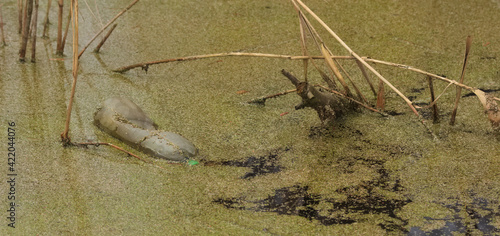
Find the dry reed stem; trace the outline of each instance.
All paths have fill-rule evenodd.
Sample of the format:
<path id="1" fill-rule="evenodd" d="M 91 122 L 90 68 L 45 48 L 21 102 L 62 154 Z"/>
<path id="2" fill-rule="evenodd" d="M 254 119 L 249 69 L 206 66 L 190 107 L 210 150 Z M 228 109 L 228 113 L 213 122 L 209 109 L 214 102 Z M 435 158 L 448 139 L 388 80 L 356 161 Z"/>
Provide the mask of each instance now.
<path id="1" fill-rule="evenodd" d="M 315 59 L 325 60 L 323 56 L 307 56 L 285 55 L 276 54 L 258 53 L 232 52 L 228 53 L 220 53 L 199 55 L 182 57 L 165 59 L 163 60 L 153 61 L 135 64 L 118 68 L 112 71 L 114 72 L 123 73 L 135 68 L 139 67 L 146 70 L 152 65 L 166 63 L 188 61 L 202 59 L 233 56 L 274 58 L 294 60 Z M 450 85 L 457 86 L 475 93 L 475 91 L 480 90 L 441 76 L 407 65 L 384 61 L 366 57 L 362 57 L 364 61 L 398 68 L 412 71 L 421 74 L 426 75 L 438 80 L 446 82 Z M 332 59 L 338 59 L 357 60 L 354 56 L 331 56 Z M 492 97 L 493 100 L 500 101 L 500 98 Z"/>
<path id="2" fill-rule="evenodd" d="M 37 35 L 36 37 L 37 31 L 37 22 L 38 14 L 39 0 L 35 0 L 35 12 L 33 21 L 32 25 L 33 27 L 32 38 L 31 57 L 31 62 L 33 62 L 33 64 L 36 60 L 36 41 Z"/>
<path id="3" fill-rule="evenodd" d="M 349 74 L 344 68 L 341 63 L 336 62 L 342 71 L 346 76 L 352 85 L 354 89 L 355 90 L 357 95 L 358 95 L 359 101 L 363 101 L 366 104 L 368 104 L 368 102 L 366 98 L 356 85 L 354 81 Z"/>
<path id="4" fill-rule="evenodd" d="M 337 78 L 343 87 L 344 88 L 344 92 L 347 96 L 352 97 L 352 94 L 347 84 L 339 70 L 334 61 L 331 57 L 332 55 L 326 47 L 324 43 L 322 43 L 321 46 L 321 52 L 324 58 L 326 63 L 331 71 Z"/>
<path id="5" fill-rule="evenodd" d="M 78 72 L 78 25 L 79 27 L 78 18 L 78 0 L 72 0 L 70 8 L 72 18 L 73 38 L 73 66 L 72 70 L 73 80 L 70 97 L 67 112 L 65 127 L 64 131 L 61 135 L 62 141 L 66 146 L 71 143 L 69 135 L 68 136 L 71 116 L 72 108 L 76 87 Z"/>
<path id="6" fill-rule="evenodd" d="M 320 42 L 323 42 L 321 38 L 309 22 L 308 20 L 303 14 L 298 7 L 299 6 L 295 6 L 296 10 L 297 10 L 300 21 L 299 23 L 300 23 L 301 34 L 307 32 L 303 29 L 307 29 L 307 30 L 314 41 L 317 47 L 321 50 Z M 331 78 L 322 70 L 319 67 L 314 61 L 314 60 L 310 60 L 311 58 L 310 54 L 307 49 L 305 42 L 306 35 L 300 35 L 305 39 L 301 40 L 304 41 L 303 51 L 303 55 L 308 57 L 307 61 L 311 61 L 311 62 L 315 68 L 320 74 L 323 80 L 327 83 L 330 88 L 334 89 L 338 88 L 337 87 L 335 80 Z M 308 82 L 307 77 L 307 67 L 305 67 L 305 82 Z"/>
<path id="7" fill-rule="evenodd" d="M 23 17 L 23 22 L 22 39 L 20 48 L 19 53 L 19 60 L 22 62 L 26 61 L 25 60 L 26 50 L 28 42 L 31 19 L 33 8 L 33 0 L 27 0 Z"/>
<path id="8" fill-rule="evenodd" d="M 117 24 L 114 24 L 111 29 L 110 29 L 106 35 L 101 41 L 98 45 L 94 50 L 95 53 L 97 53 L 101 50 L 100 49 L 109 37 L 115 28 L 116 28 Z"/>
<path id="9" fill-rule="evenodd" d="M 310 58 L 309 56 L 297 56 L 283 55 L 263 53 L 257 53 L 235 52 L 227 52 L 221 53 L 208 54 L 192 56 L 172 58 L 156 61 L 144 62 L 118 68 L 112 71 L 116 72 L 123 73 L 135 68 L 140 67 L 144 70 L 147 70 L 152 65 L 167 63 L 172 62 L 187 61 L 203 59 L 208 58 L 220 57 L 235 56 L 257 57 L 276 58 L 280 58 L 296 60 L 302 60 Z M 316 59 L 324 59 L 324 57 L 310 57 Z M 349 56 L 342 56 L 341 58 L 352 58 Z"/>
<path id="10" fill-rule="evenodd" d="M 439 122 L 439 118 L 437 105 L 434 92 L 433 81 L 431 77 L 429 76 L 427 76 L 430 91 L 431 99 L 431 103 L 433 103 L 432 108 L 433 123 L 437 123 Z"/>
<path id="11" fill-rule="evenodd" d="M 18 5 L 18 34 L 21 34 L 22 32 L 23 26 L 22 28 L 23 22 L 23 1 L 21 0 L 19 0 L 17 1 Z"/>
<path id="12" fill-rule="evenodd" d="M 81 56 L 84 52 L 97 37 L 110 25 L 124 13 L 128 10 L 140 0 L 135 0 L 131 3 L 124 9 L 120 12 L 111 20 L 90 40 L 81 51 L 78 56 L 78 57 L 82 57 Z"/>
<path id="13" fill-rule="evenodd" d="M 43 28 L 43 32 L 42 37 L 45 38 L 49 36 L 47 36 L 48 28 L 49 23 L 50 25 L 49 14 L 52 0 L 48 0 L 46 13 L 43 22 L 44 27 Z"/>
<path id="14" fill-rule="evenodd" d="M 302 60 L 310 58 L 313 59 L 320 59 L 324 60 L 324 56 L 311 56 L 313 57 L 305 56 L 281 55 L 277 54 L 255 53 L 235 52 L 229 52 L 227 53 L 220 53 L 199 55 L 183 57 L 173 58 L 155 61 L 140 63 L 135 64 L 118 68 L 112 71 L 116 72 L 123 73 L 129 70 L 140 67 L 145 70 L 147 70 L 149 66 L 157 64 L 161 64 L 165 63 L 186 61 L 202 59 L 211 58 L 233 56 L 258 57 L 274 58 L 278 58 L 296 60 Z M 350 56 L 332 56 L 332 58 L 339 59 L 355 59 Z"/>
<path id="15" fill-rule="evenodd" d="M 472 41 L 472 40 L 471 36 L 468 36 L 466 40 L 466 49 L 465 53 L 463 66 L 460 81 L 460 83 L 463 83 L 467 61 L 471 45 Z M 456 90 L 456 95 L 455 104 L 452 113 L 449 125 L 454 125 L 458 107 L 459 101 L 461 97 L 461 89 L 463 88 L 457 87 Z"/>
<path id="16" fill-rule="evenodd" d="M 302 54 L 303 56 L 307 56 L 309 55 L 307 50 L 306 43 L 306 36 L 304 26 L 302 22 L 303 19 L 299 16 L 299 24 L 301 44 Z M 303 60 L 304 74 L 305 83 L 306 82 L 308 82 L 307 71 L 308 73 L 308 66 L 309 58 Z"/>
<path id="17" fill-rule="evenodd" d="M 68 12 L 67 23 L 65 29 L 63 38 L 61 44 L 61 52 L 62 54 L 60 55 L 64 54 L 65 44 L 67 40 L 67 36 L 69 31 L 69 28 L 71 20 L 71 12 Z"/>
<path id="18" fill-rule="evenodd" d="M 350 96 L 352 95 L 347 87 L 343 85 L 347 85 L 346 84 L 341 74 L 340 73 L 336 73 L 335 70 L 338 72 L 338 70 L 336 67 L 336 63 L 339 63 L 334 59 L 328 59 L 328 56 L 332 56 L 333 54 L 326 46 L 326 45 L 319 34 L 315 29 L 296 3 L 292 1 L 297 12 L 300 20 L 300 25 L 301 29 L 306 28 L 317 47 L 319 51 L 324 55 L 325 61 L 330 69 L 333 73 L 338 79 L 344 87 L 346 94 Z M 316 69 L 321 75 L 324 81 L 328 84 L 331 89 L 338 89 L 334 78 L 332 78 L 322 71 L 316 64 L 312 59 L 311 61 Z M 306 47 L 306 55 L 311 59 L 310 55 Z M 327 56 L 325 56 L 326 52 Z M 333 65 L 333 67 L 330 66 Z"/>
<path id="19" fill-rule="evenodd" d="M 383 81 L 379 79 L 378 91 L 377 98 L 376 107 L 382 110 L 384 110 L 385 106 L 385 92 L 384 85 Z"/>
<path id="20" fill-rule="evenodd" d="M 359 61 L 367 68 L 386 84 L 404 100 L 418 118 L 420 116 L 410 100 L 386 79 L 377 71 L 372 67 L 362 58 L 352 50 L 349 46 L 345 44 L 343 40 L 324 22 L 310 9 L 300 0 L 291 0 L 296 2 L 303 8 L 331 34 L 349 53 Z"/>
<path id="21" fill-rule="evenodd" d="M 62 34 L 63 8 L 63 0 L 59 0 L 58 3 L 58 26 L 57 37 L 57 41 L 56 54 L 61 56 L 63 55 L 63 51 L 62 38 Z"/>
<path id="22" fill-rule="evenodd" d="M 356 63 L 360 69 L 363 75 L 363 76 L 369 85 L 374 95 L 374 97 L 377 97 L 377 92 L 376 92 L 373 84 L 370 79 L 368 74 L 365 69 L 364 65 L 358 60 L 356 60 Z"/>
<path id="23" fill-rule="evenodd" d="M 2 45 L 1 45 L 2 47 L 7 45 L 5 39 L 4 31 L 4 27 L 2 26 L 4 26 L 2 13 L 2 8 L 3 4 L 1 4 L 0 7 L 0 31 L 1 35 Z"/>

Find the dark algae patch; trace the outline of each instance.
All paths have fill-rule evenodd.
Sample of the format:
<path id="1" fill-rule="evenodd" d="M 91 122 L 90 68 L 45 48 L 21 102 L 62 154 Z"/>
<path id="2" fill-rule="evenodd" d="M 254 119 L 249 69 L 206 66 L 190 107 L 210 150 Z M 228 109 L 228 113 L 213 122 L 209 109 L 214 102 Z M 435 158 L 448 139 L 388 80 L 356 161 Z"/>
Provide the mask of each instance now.
<path id="1" fill-rule="evenodd" d="M 241 167 L 250 168 L 250 171 L 240 177 L 243 179 L 250 179 L 260 175 L 265 175 L 267 174 L 280 172 L 283 168 L 279 163 L 281 153 L 291 150 L 288 148 L 283 148 L 285 149 L 271 151 L 269 154 L 260 156 L 250 156 L 243 160 L 232 160 L 216 162 L 212 161 L 204 162 L 205 165 L 219 165 L 226 166 Z"/>
<path id="2" fill-rule="evenodd" d="M 408 233 L 408 221 L 397 215 L 399 210 L 413 201 L 404 195 L 404 186 L 401 185 L 400 180 L 396 177 L 385 167 L 387 160 L 372 157 L 365 155 L 358 155 L 354 154 L 334 158 L 330 156 L 324 158 L 336 163 L 339 168 L 332 170 L 349 175 L 355 174 L 355 169 L 363 166 L 372 169 L 374 173 L 373 178 L 352 185 L 335 188 L 326 194 L 318 194 L 307 184 L 299 184 L 275 189 L 272 194 L 258 200 L 250 200 L 245 196 L 218 198 L 213 201 L 227 208 L 259 212 L 271 212 L 280 215 L 291 215 L 303 217 L 313 222 L 317 222 L 325 226 L 346 225 L 370 221 L 375 215 L 377 219 L 377 226 L 389 233 Z M 393 146 L 375 145 L 389 158 L 406 153 L 405 148 Z M 323 136 L 334 135 L 325 130 L 313 128 L 310 134 L 312 138 Z M 350 130 L 353 136 L 363 137 L 362 132 L 358 130 Z M 369 140 L 360 140 L 361 143 L 367 143 Z M 358 146 L 359 151 L 362 152 L 362 147 Z M 353 148 L 360 144 L 354 143 Z M 339 129 L 346 129 L 344 126 Z"/>
<path id="3" fill-rule="evenodd" d="M 494 225 L 494 218 L 500 216 L 500 206 L 497 201 L 489 201 L 483 198 L 477 198 L 473 195 L 473 201 L 469 204 L 460 203 L 458 199 L 449 199 L 453 203 L 438 203 L 451 211 L 452 214 L 444 218 L 424 217 L 427 222 L 441 222 L 445 224 L 442 227 L 428 231 L 423 230 L 421 227 L 411 227 L 410 231 L 408 235 L 446 235 L 459 234 L 472 235 L 478 231 L 483 235 L 500 235 L 500 228 Z"/>

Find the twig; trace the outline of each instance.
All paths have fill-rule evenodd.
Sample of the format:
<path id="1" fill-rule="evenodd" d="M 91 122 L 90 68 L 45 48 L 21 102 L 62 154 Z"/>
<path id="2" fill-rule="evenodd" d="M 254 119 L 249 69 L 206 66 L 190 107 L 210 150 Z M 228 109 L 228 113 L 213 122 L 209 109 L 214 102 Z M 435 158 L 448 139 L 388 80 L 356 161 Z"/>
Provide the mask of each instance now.
<path id="1" fill-rule="evenodd" d="M 94 50 L 95 53 L 97 53 L 101 50 L 100 49 L 106 41 L 116 27 L 117 25 L 118 24 L 114 24 L 111 29 L 110 29 L 106 35 L 101 41 L 98 45 Z"/>
<path id="2" fill-rule="evenodd" d="M 84 52 L 95 39 L 110 25 L 119 17 L 128 10 L 140 0 L 135 0 L 124 9 L 119 13 L 111 20 L 95 35 L 85 46 L 81 51 L 78 56 L 78 57 L 82 57 L 81 56 Z"/>
<path id="3" fill-rule="evenodd" d="M 31 57 L 31 62 L 33 62 L 33 64 L 36 60 L 36 41 L 37 35 L 36 37 L 37 31 L 37 22 L 38 14 L 39 0 L 35 0 L 35 12 L 33 22 L 33 27 L 32 38 Z"/>
<path id="4" fill-rule="evenodd" d="M 460 81 L 460 83 L 463 83 L 467 61 L 471 45 L 472 41 L 472 40 L 471 36 L 468 36 L 466 42 L 466 49 L 463 66 Z M 454 108 L 451 115 L 450 124 L 451 125 L 453 126 L 455 124 L 455 120 L 457 112 L 459 101 L 461 97 L 461 87 L 457 87 L 456 90 L 456 98 Z"/>
<path id="5" fill-rule="evenodd" d="M 258 98 L 253 99 L 247 102 L 247 103 L 254 104 L 264 105 L 267 99 L 274 98 L 291 93 L 297 91 L 297 89 L 291 89 L 293 90 L 289 90 L 282 92 L 270 95 Z"/>
<path id="6" fill-rule="evenodd" d="M 62 141 L 65 145 L 71 142 L 68 134 L 69 132 L 69 128 L 72 108 L 76 87 L 78 72 L 78 25 L 79 27 L 78 20 L 78 0 L 72 0 L 70 9 L 72 17 L 73 39 L 73 66 L 72 70 L 73 80 L 70 97 L 67 112 L 65 127 L 64 131 L 61 135 Z"/>

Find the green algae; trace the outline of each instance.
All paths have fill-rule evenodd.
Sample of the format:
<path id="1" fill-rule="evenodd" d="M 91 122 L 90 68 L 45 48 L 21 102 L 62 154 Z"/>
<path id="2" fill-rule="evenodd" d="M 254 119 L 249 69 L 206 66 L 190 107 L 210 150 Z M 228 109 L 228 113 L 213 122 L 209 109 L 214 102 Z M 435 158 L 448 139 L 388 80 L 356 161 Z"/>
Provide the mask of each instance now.
<path id="1" fill-rule="evenodd" d="M 119 25 L 99 54 L 85 53 L 82 58 L 70 134 L 73 141 L 91 140 L 114 143 L 126 149 L 131 149 L 92 125 L 92 116 L 102 101 L 109 97 L 124 95 L 134 98 L 163 129 L 179 133 L 195 143 L 200 150 L 200 164 L 193 168 L 171 165 L 144 155 L 155 165 L 143 163 L 115 150 L 104 147 L 84 149 L 62 147 L 58 137 L 62 131 L 71 82 L 71 62 L 68 57 L 63 61 L 53 60 L 55 26 L 51 26 L 50 39 L 38 40 L 37 64 L 17 63 L 17 38 L 15 27 L 15 4 L 5 4 L 3 9 L 8 46 L 0 49 L 1 128 L 6 131 L 7 120 L 18 123 L 19 175 L 18 228 L 10 229 L 2 225 L 0 234 L 41 234 L 122 235 L 155 234 L 159 235 L 202 234 L 256 235 L 281 234 L 367 235 L 402 234 L 416 226 L 423 231 L 436 230 L 457 219 L 472 233 L 481 233 L 477 222 L 491 213 L 477 205 L 478 199 L 483 199 L 492 210 L 491 225 L 499 229 L 500 164 L 498 138 L 491 130 L 480 103 L 473 97 L 462 98 L 455 127 L 448 127 L 447 121 L 454 97 L 454 92 L 447 92 L 439 103 L 442 123 L 430 126 L 441 141 L 435 143 L 426 130 L 413 116 L 401 99 L 389 91 L 387 109 L 404 114 L 387 118 L 363 110 L 345 117 L 333 131 L 323 131 L 314 110 L 293 110 L 301 99 L 293 94 L 267 101 L 264 107 L 245 105 L 246 100 L 294 88 L 279 72 L 284 68 L 302 76 L 302 62 L 259 58 L 220 58 L 151 66 L 147 73 L 138 69 L 122 74 L 111 73 L 112 69 L 139 62 L 183 56 L 232 51 L 259 52 L 297 55 L 301 54 L 296 13 L 288 1 L 254 1 L 172 1 L 157 3 L 139 3 L 118 20 Z M 457 2 L 431 0 L 415 2 L 356 1 L 317 1 L 305 2 L 358 54 L 409 65 L 453 78 L 460 75 L 466 35 L 473 34 L 473 44 L 465 80 L 471 87 L 498 88 L 499 20 L 500 7 L 493 1 Z M 243 198 L 243 209 L 273 195 L 278 189 L 309 185 L 307 192 L 324 199 L 314 206 L 321 216 L 353 219 L 356 223 L 322 225 L 318 219 L 309 219 L 296 215 L 280 215 L 275 212 L 229 209 L 220 204 L 214 203 L 214 199 Z M 248 179 L 241 179 L 248 169 L 221 165 L 205 166 L 202 161 L 240 160 L 250 156 L 259 156 L 284 147 L 291 149 L 279 157 L 281 171 Z M 377 66 L 381 73 L 405 93 L 428 103 L 428 91 L 411 92 L 426 86 L 426 78 L 400 69 Z M 390 214 L 371 212 L 330 212 L 332 204 L 353 199 L 359 205 L 372 196 L 390 202 L 407 202 Z M 89 40 L 100 26 L 86 8 L 82 6 L 81 43 Z M 103 21 L 108 20 L 129 2 L 118 1 L 113 3 L 97 2 Z M 5 184 L 0 190 L 2 206 L 7 207 Z M 317 83 L 321 80 L 314 72 L 309 77 Z M 379 225 L 399 225 L 390 231 Z M 332 45 L 336 54 L 342 54 L 343 50 Z M 436 89 L 443 89 L 445 84 L 435 82 Z M 345 68 L 356 68 L 346 61 Z M 6 176 L 7 168 L 2 168 L 2 175 Z M 238 95 L 239 90 L 250 92 Z"/>

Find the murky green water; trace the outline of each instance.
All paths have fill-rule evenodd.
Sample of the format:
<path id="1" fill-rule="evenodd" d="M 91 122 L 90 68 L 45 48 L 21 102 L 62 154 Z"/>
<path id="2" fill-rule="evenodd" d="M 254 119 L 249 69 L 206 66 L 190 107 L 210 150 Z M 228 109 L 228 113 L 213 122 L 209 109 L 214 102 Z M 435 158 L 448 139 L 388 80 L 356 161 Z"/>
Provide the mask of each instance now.
<path id="1" fill-rule="evenodd" d="M 71 59 L 55 60 L 56 6 L 51 10 L 52 22 L 49 39 L 38 39 L 36 64 L 18 62 L 19 37 L 16 33 L 16 2 L 5 2 L 2 9 L 8 46 L 0 49 L 1 153 L 1 235 L 122 235 L 190 235 L 194 234 L 251 235 L 308 235 L 312 234 L 335 235 L 421 235 L 425 233 L 500 234 L 500 154 L 499 137 L 493 133 L 476 97 L 466 97 L 461 100 L 456 126 L 450 128 L 448 120 L 455 94 L 451 88 L 440 101 L 441 123 L 431 126 L 440 141 L 436 143 L 395 93 L 389 91 L 387 109 L 404 114 L 386 118 L 365 110 L 348 116 L 331 132 L 320 129 L 320 122 L 313 110 L 293 110 L 301 99 L 294 94 L 267 101 L 264 107 L 246 105 L 244 101 L 294 88 L 279 71 L 285 69 L 302 76 L 302 62 L 277 59 L 227 57 L 151 66 L 147 73 L 138 69 L 122 74 L 112 73 L 113 69 L 135 63 L 184 56 L 233 51 L 256 52 L 297 55 L 301 53 L 296 13 L 289 1 L 173 1 L 161 2 L 141 1 L 117 21 L 118 26 L 99 54 L 92 54 L 93 44 L 82 57 L 70 133 L 73 141 L 95 141 L 110 142 L 130 150 L 130 148 L 96 128 L 92 123 L 93 114 L 102 101 L 112 96 L 128 96 L 143 108 L 161 129 L 178 132 L 195 143 L 200 150 L 202 164 L 190 167 L 174 165 L 140 154 L 155 165 L 147 164 L 108 147 L 83 149 L 62 147 L 59 136 L 64 127 L 66 107 L 71 87 Z M 473 35 L 473 45 L 465 79 L 468 85 L 486 89 L 500 90 L 500 37 L 500 1 L 432 1 L 305 1 L 359 55 L 406 64 L 455 79 L 460 75 L 467 34 Z M 81 1 L 80 48 L 110 19 L 126 5 L 129 1 L 88 1 L 93 12 Z M 429 96 L 425 77 L 393 68 L 377 66 L 381 73 L 415 101 L 428 102 Z M 16 124 L 15 204 L 16 229 L 8 227 L 9 192 L 7 155 L 8 143 L 8 121 Z M 324 32 L 320 32 L 336 54 L 345 54 Z M 311 79 L 320 82 L 317 73 L 310 73 Z M 344 67 L 355 70 L 355 65 L 345 62 Z M 436 83 L 436 87 L 442 91 L 446 84 Z M 361 86 L 371 99 L 369 87 Z M 65 52 L 71 52 L 71 38 Z M 352 72 L 356 79 L 363 80 L 356 72 Z M 241 89 L 249 93 L 238 94 Z"/>

